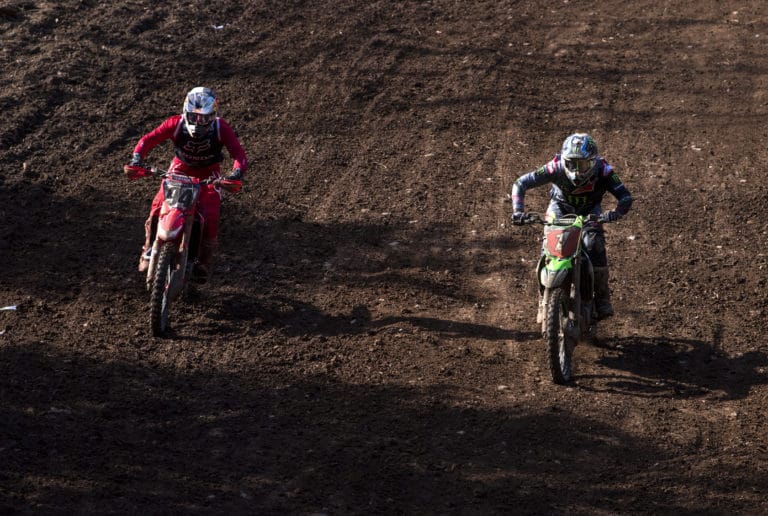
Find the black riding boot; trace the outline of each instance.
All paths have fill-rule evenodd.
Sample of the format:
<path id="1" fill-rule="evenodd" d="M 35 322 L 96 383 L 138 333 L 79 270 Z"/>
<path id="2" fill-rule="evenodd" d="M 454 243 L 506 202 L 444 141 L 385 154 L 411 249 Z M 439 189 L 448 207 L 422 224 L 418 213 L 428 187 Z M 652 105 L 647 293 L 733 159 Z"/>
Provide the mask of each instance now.
<path id="1" fill-rule="evenodd" d="M 600 319 L 607 318 L 615 314 L 610 299 L 610 291 L 608 283 L 609 277 L 609 268 L 607 267 L 594 267 L 595 297 L 595 305 L 599 320 Z"/>

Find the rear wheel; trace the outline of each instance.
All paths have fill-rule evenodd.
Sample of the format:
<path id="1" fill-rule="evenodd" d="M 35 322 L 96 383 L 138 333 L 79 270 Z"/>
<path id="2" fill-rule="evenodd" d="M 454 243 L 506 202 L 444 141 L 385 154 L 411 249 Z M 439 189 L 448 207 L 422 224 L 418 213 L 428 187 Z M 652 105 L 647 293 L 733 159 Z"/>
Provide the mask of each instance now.
<path id="1" fill-rule="evenodd" d="M 176 252 L 175 245 L 171 242 L 166 242 L 160 249 L 158 254 L 154 277 L 152 281 L 150 296 L 150 322 L 153 335 L 158 337 L 165 335 L 169 328 L 169 320 L 171 301 L 169 294 L 169 287 L 172 273 L 174 269 L 174 260 Z"/>
<path id="2" fill-rule="evenodd" d="M 545 323 L 545 339 L 548 347 L 550 368 L 553 380 L 556 384 L 564 384 L 572 381 L 573 376 L 572 365 L 572 355 L 575 344 L 574 340 L 568 333 L 568 310 L 569 294 L 562 288 L 558 288 L 551 291 L 548 304 L 547 317 Z"/>

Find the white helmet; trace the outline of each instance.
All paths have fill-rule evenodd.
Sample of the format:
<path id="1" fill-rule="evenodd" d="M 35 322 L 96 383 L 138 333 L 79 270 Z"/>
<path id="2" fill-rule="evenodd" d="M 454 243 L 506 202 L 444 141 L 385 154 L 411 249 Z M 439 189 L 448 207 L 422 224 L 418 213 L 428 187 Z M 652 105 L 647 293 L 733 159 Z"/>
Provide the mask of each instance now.
<path id="1" fill-rule="evenodd" d="M 561 152 L 561 156 L 566 174 L 574 185 L 580 186 L 586 183 L 591 177 L 595 169 L 596 159 L 598 155 L 598 147 L 592 137 L 585 133 L 576 133 L 567 137 L 563 144 Z"/>
<path id="2" fill-rule="evenodd" d="M 185 125 L 190 135 L 196 138 L 200 138 L 206 135 L 215 121 L 217 114 L 218 101 L 212 89 L 204 87 L 195 87 L 187 93 L 183 107 L 183 117 Z"/>

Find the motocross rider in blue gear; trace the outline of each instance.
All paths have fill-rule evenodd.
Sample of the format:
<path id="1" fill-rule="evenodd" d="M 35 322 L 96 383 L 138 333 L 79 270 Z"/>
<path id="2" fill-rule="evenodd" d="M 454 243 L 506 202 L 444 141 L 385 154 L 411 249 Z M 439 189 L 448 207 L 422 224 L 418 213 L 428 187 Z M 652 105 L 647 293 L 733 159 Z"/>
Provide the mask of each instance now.
<path id="1" fill-rule="evenodd" d="M 515 181 L 512 190 L 513 213 L 512 222 L 521 222 L 525 217 L 524 199 L 526 190 L 551 183 L 550 201 L 547 211 L 547 218 L 558 218 L 568 214 L 586 215 L 590 214 L 601 215 L 604 220 L 614 222 L 628 213 L 634 200 L 612 167 L 599 155 L 597 146 L 592 137 L 584 133 L 575 133 L 566 138 L 559 153 L 550 161 L 536 170 L 521 176 Z M 595 304 L 599 318 L 610 317 L 614 312 L 610 299 L 610 292 L 608 284 L 609 272 L 605 244 L 605 235 L 601 223 L 584 238 L 585 249 L 593 266 L 595 279 Z M 618 200 L 615 209 L 603 213 L 601 202 L 606 191 L 610 193 Z"/>

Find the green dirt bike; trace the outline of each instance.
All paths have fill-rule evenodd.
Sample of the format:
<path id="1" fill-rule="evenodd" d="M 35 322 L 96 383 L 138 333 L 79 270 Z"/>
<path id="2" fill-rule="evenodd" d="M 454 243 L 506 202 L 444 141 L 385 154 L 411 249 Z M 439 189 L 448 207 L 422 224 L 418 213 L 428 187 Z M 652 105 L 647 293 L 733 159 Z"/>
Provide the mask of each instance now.
<path id="1" fill-rule="evenodd" d="M 592 228 L 607 221 L 596 215 L 567 215 L 560 218 L 546 219 L 537 213 L 528 213 L 522 220 L 512 222 L 516 225 L 539 224 L 544 225 L 543 252 L 536 269 L 537 280 L 539 284 L 539 305 L 536 322 L 541 324 L 542 334 L 547 344 L 551 374 L 554 382 L 558 384 L 565 384 L 573 381 L 573 352 L 576 345 L 582 342 L 593 342 L 596 338 L 596 325 L 598 318 L 595 307 L 593 267 L 584 247 L 584 239 Z"/>

